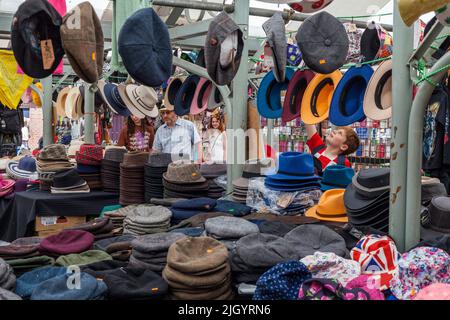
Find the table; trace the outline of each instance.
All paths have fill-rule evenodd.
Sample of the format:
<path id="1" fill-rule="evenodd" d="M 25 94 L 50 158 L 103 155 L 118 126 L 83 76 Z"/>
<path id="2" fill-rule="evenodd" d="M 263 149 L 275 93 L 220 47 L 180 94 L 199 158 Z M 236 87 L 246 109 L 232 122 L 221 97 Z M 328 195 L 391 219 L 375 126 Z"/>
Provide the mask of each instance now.
<path id="1" fill-rule="evenodd" d="M 52 194 L 48 192 L 38 191 L 27 191 L 25 192 L 16 193 L 14 199 L 0 199 L 0 240 L 7 241 L 12 241 L 18 238 L 33 235 L 35 218 L 37 215 L 42 216 L 98 216 L 105 206 L 115 205 L 119 204 L 119 195 L 108 193 L 101 191 L 94 191 L 84 194 Z"/>

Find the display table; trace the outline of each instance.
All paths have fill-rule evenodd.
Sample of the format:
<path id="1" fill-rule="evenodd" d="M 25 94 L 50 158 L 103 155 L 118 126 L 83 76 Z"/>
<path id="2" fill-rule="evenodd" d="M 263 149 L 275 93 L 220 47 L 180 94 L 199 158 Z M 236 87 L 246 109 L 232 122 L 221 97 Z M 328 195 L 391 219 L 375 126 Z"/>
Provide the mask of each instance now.
<path id="1" fill-rule="evenodd" d="M 12 241 L 21 237 L 33 235 L 33 223 L 37 215 L 42 216 L 99 216 L 104 206 L 117 205 L 119 202 L 119 196 L 115 194 L 107 193 L 100 191 L 94 191 L 84 194 L 52 194 L 48 192 L 36 191 L 18 192 L 13 199 L 0 199 L 0 240 L 7 241 Z"/>

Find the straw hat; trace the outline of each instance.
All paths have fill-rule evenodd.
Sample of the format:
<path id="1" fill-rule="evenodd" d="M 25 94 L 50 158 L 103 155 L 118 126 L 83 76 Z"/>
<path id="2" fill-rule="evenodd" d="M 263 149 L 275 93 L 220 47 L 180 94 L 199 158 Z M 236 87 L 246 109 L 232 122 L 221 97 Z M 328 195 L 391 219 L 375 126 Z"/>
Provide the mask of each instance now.
<path id="1" fill-rule="evenodd" d="M 65 107 L 67 96 L 71 89 L 71 87 L 66 87 L 60 91 L 58 95 L 55 107 L 56 107 L 56 113 L 57 117 L 65 117 L 66 115 Z"/>
<path id="2" fill-rule="evenodd" d="M 71 88 L 67 95 L 67 97 L 65 103 L 65 114 L 67 118 L 73 119 L 75 113 L 75 117 L 76 119 L 76 114 L 77 100 L 80 96 L 80 91 L 78 87 L 75 87 Z"/>
<path id="3" fill-rule="evenodd" d="M 127 85 L 121 84 L 119 84 L 118 87 L 119 94 L 125 104 L 132 114 L 137 117 L 141 119 L 145 118 L 145 115 L 140 109 L 136 108 L 128 96 L 126 92 Z"/>

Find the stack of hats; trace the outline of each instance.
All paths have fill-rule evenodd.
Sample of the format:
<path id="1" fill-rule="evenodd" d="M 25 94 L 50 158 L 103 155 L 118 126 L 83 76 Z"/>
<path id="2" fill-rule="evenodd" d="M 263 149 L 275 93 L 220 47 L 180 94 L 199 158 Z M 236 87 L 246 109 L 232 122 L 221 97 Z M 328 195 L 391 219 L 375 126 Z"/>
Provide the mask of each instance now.
<path id="1" fill-rule="evenodd" d="M 122 235 L 104 239 L 94 242 L 94 250 L 100 250 L 104 251 L 110 255 L 111 255 L 112 259 L 116 261 L 123 262 L 128 262 L 130 258 L 131 254 L 131 242 L 137 237 L 128 233 L 127 235 Z"/>
<path id="2" fill-rule="evenodd" d="M 145 200 L 148 204 L 152 198 L 156 198 L 160 199 L 164 198 L 163 175 L 166 172 L 169 165 L 172 161 L 172 157 L 171 154 L 165 153 L 151 153 L 148 160 L 148 163 L 145 164 Z"/>
<path id="3" fill-rule="evenodd" d="M 219 177 L 227 174 L 227 164 L 202 164 L 200 168 L 200 172 L 204 178 L 206 178 L 209 183 L 209 188 L 207 196 L 214 199 L 218 199 L 222 197 L 224 193 L 224 189 L 218 185 L 216 183 L 214 180 Z"/>
<path id="4" fill-rule="evenodd" d="M 36 159 L 30 156 L 26 156 L 18 161 L 9 161 L 6 168 L 6 172 L 9 177 L 15 180 L 26 179 L 30 180 L 32 179 L 36 180 L 37 178 Z"/>
<path id="5" fill-rule="evenodd" d="M 421 201 L 423 206 L 428 206 L 433 198 L 439 196 L 447 196 L 447 192 L 445 187 L 443 183 L 442 184 L 438 178 L 432 178 L 424 176 L 421 179 Z"/>
<path id="6" fill-rule="evenodd" d="M 320 189 L 320 177 L 315 175 L 314 164 L 314 157 L 310 154 L 295 152 L 286 152 L 279 155 L 278 170 L 276 174 L 267 176 L 265 180 L 265 186 L 269 189 L 276 191 L 287 192 L 305 192 L 313 190 Z"/>
<path id="7" fill-rule="evenodd" d="M 271 163 L 271 159 L 263 159 L 259 160 L 248 160 L 244 165 L 242 177 L 234 181 L 233 182 L 233 193 L 232 197 L 234 201 L 242 203 L 246 203 L 247 194 L 250 180 L 252 178 L 260 177 L 264 174 L 263 170 L 269 168 Z"/>
<path id="8" fill-rule="evenodd" d="M 77 170 L 81 177 L 86 180 L 88 185 L 91 190 L 95 190 L 102 189 L 101 166 L 102 161 L 103 157 L 103 150 L 100 145 L 84 144 L 80 146 L 80 150 L 76 154 Z"/>
<path id="9" fill-rule="evenodd" d="M 171 163 L 168 167 L 167 172 L 163 174 L 164 196 L 166 198 L 185 198 L 190 199 L 207 196 L 209 188 L 209 183 L 201 174 L 197 164 L 192 163 L 181 160 Z"/>
<path id="10" fill-rule="evenodd" d="M 2 198 L 11 195 L 14 191 L 16 181 L 13 180 L 3 179 L 1 175 L 0 178 L 0 198 Z"/>
<path id="11" fill-rule="evenodd" d="M 120 194 L 120 165 L 123 161 L 124 156 L 127 152 L 127 150 L 123 148 L 114 147 L 107 149 L 101 163 L 101 173 L 103 189 L 106 192 L 117 194 Z"/>
<path id="12" fill-rule="evenodd" d="M 180 239 L 187 237 L 183 234 L 174 232 L 172 233 L 162 233 L 140 236 L 135 239 L 131 242 L 132 252 L 129 265 L 131 267 L 149 269 L 160 274 L 163 270 L 167 263 L 167 256 L 169 248 L 171 245 Z"/>
<path id="13" fill-rule="evenodd" d="M 198 199 L 185 200 L 179 201 L 173 204 L 171 208 L 172 216 L 172 222 L 171 220 L 172 225 L 177 225 L 182 221 L 190 218 L 198 214 L 213 211 L 216 206 L 217 202 L 215 199 L 205 198 L 196 198 Z"/>
<path id="14" fill-rule="evenodd" d="M 38 256 L 39 254 L 38 250 L 40 241 L 35 241 L 35 238 L 31 238 L 28 242 L 26 237 L 21 243 L 17 242 L 4 246 L 0 246 L 0 258 L 7 261 L 9 260 L 13 260 L 30 258 Z"/>
<path id="15" fill-rule="evenodd" d="M 148 152 L 131 152 L 124 155 L 123 163 L 120 166 L 120 204 L 124 205 L 141 204 L 145 203 L 144 167 L 148 160 L 149 154 Z"/>
<path id="16" fill-rule="evenodd" d="M 230 249 L 234 246 L 234 242 L 247 235 L 260 232 L 259 227 L 255 224 L 249 221 L 245 220 L 241 218 L 233 217 L 221 216 L 208 219 L 205 223 L 205 231 L 206 235 L 212 238 L 216 239 L 220 241 Z"/>
<path id="17" fill-rule="evenodd" d="M 106 217 L 110 217 L 109 218 L 113 225 L 115 229 L 118 228 L 123 228 L 123 222 L 129 212 L 136 208 L 139 205 L 131 205 L 129 206 L 123 207 L 119 209 L 112 211 L 107 212 L 103 215 Z"/>
<path id="18" fill-rule="evenodd" d="M 39 154 L 37 158 L 37 167 L 38 177 L 40 181 L 41 185 L 41 190 L 50 191 L 51 185 L 52 180 L 53 182 L 53 177 L 56 172 L 69 169 L 73 167 L 68 158 L 66 152 L 65 146 L 58 144 L 53 144 L 44 147 Z"/>
<path id="19" fill-rule="evenodd" d="M 53 178 L 53 183 L 51 187 L 51 193 L 54 194 L 81 193 L 89 193 L 90 191 L 89 186 L 85 180 L 81 178 L 77 171 L 74 169 L 70 169 L 65 171 L 61 171 L 55 174 Z"/>
<path id="20" fill-rule="evenodd" d="M 183 300 L 228 300 L 233 298 L 233 294 L 231 288 L 231 270 L 229 262 L 229 257 L 227 248 L 217 240 L 207 237 L 194 238 L 188 237 L 179 240 L 170 247 L 167 258 L 167 264 L 163 271 L 163 278 L 168 282 L 172 298 Z"/>
<path id="21" fill-rule="evenodd" d="M 97 218 L 87 222 L 67 229 L 68 230 L 81 230 L 89 232 L 93 234 L 96 240 L 100 240 L 106 238 L 112 237 L 116 235 L 114 231 L 115 228 L 113 223 L 109 217 L 100 217 L 102 218 Z"/>
<path id="22" fill-rule="evenodd" d="M 389 210 L 390 168 L 381 168 L 379 169 L 373 169 L 361 170 L 358 174 L 353 177 L 353 181 L 347 188 L 344 195 L 344 201 L 350 223 L 358 227 L 371 227 L 380 231 L 387 232 L 389 228 Z"/>
<path id="23" fill-rule="evenodd" d="M 51 257 L 58 257 L 62 255 L 66 255 L 76 253 L 81 253 L 89 250 L 92 248 L 94 240 L 94 235 L 88 232 L 80 230 L 64 230 L 56 234 L 48 237 L 42 240 L 39 246 L 39 253 L 47 255 Z"/>
<path id="24" fill-rule="evenodd" d="M 72 254 L 61 256 L 56 259 L 55 265 L 58 266 L 68 267 L 73 266 L 79 266 L 86 265 L 102 261 L 112 260 L 111 256 L 105 252 L 100 250 L 88 250 L 90 251 L 85 251 L 81 253 L 76 254 Z"/>
<path id="25" fill-rule="evenodd" d="M 15 288 L 16 280 L 16 276 L 14 275 L 13 268 L 7 263 L 2 259 L 0 257 L 0 288 L 11 291 Z"/>
<path id="26" fill-rule="evenodd" d="M 324 191 L 335 189 L 344 189 L 348 187 L 348 185 L 352 183 L 352 179 L 355 174 L 354 169 L 350 168 L 340 165 L 332 165 L 334 166 L 329 166 L 324 170 L 322 180 L 320 183 L 321 185 L 321 190 Z"/>
<path id="27" fill-rule="evenodd" d="M 169 227 L 172 214 L 170 210 L 162 206 L 145 205 L 141 205 L 132 209 L 128 214 L 124 221 L 123 225 L 124 229 L 123 233 L 126 234 L 141 235 L 165 232 L 167 231 Z"/>

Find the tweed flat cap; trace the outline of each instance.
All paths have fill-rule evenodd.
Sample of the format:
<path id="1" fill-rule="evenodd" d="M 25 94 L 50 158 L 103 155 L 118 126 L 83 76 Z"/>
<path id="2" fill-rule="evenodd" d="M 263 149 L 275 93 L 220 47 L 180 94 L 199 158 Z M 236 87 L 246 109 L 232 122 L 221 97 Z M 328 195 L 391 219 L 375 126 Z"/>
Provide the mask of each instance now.
<path id="1" fill-rule="evenodd" d="M 193 216 L 188 219 L 184 220 L 183 220 L 178 224 L 170 228 L 169 230 L 175 230 L 179 228 L 190 227 L 203 227 L 206 220 L 212 218 L 220 216 L 227 216 L 231 217 L 232 215 L 230 214 L 218 212 L 209 212 L 207 213 L 200 213 Z"/>
<path id="2" fill-rule="evenodd" d="M 0 301 L 7 301 L 22 300 L 19 296 L 12 292 L 4 289 L 0 288 Z"/>
<path id="3" fill-rule="evenodd" d="M 284 20 L 282 16 L 281 12 L 276 12 L 273 16 L 262 25 L 263 29 L 267 36 L 267 41 L 273 54 L 274 64 L 274 68 L 273 73 L 277 82 L 285 82 L 285 76 L 287 60 L 287 46 L 285 24 Z"/>
<path id="4" fill-rule="evenodd" d="M 284 238 L 293 249 L 296 255 L 296 259 L 301 259 L 307 256 L 312 255 L 317 251 L 334 253 L 341 257 L 345 257 L 349 256 L 348 250 L 347 250 L 344 238 L 326 226 L 320 225 L 302 225 L 288 233 Z"/>
<path id="5" fill-rule="evenodd" d="M 27 237 L 23 238 L 19 238 L 10 243 L 13 245 L 21 246 L 22 245 L 38 245 L 41 243 L 42 239 L 43 238 L 37 237 Z"/>
<path id="6" fill-rule="evenodd" d="M 0 257 L 0 288 L 6 289 L 7 290 L 11 290 L 15 287 L 16 279 L 15 275 L 14 275 L 12 267 L 2 259 Z"/>
<path id="7" fill-rule="evenodd" d="M 141 205 L 143 206 L 138 206 L 132 209 L 127 216 L 124 221 L 124 225 L 129 224 L 137 224 L 150 226 L 153 225 L 157 225 L 163 223 L 171 219 L 172 214 L 170 210 L 162 206 L 157 206 Z"/>
<path id="8" fill-rule="evenodd" d="M 96 262 L 108 260 L 112 260 L 112 257 L 104 251 L 96 250 L 89 250 L 91 251 L 86 251 L 79 254 L 72 254 L 64 256 L 60 256 L 56 261 L 56 266 L 62 266 L 66 267 L 73 266 L 78 266 L 91 264 Z"/>
<path id="9" fill-rule="evenodd" d="M 61 144 L 54 144 L 46 146 L 41 150 L 41 151 L 38 156 L 38 160 L 50 160 L 54 161 L 59 160 L 66 160 L 68 159 L 65 147 Z"/>
<path id="10" fill-rule="evenodd" d="M 228 251 L 225 246 L 218 241 L 208 237 L 193 238 L 189 237 L 181 239 L 176 242 L 169 248 L 167 260 L 169 266 L 181 272 L 190 273 L 200 272 L 210 270 L 222 265 L 228 260 Z"/>
<path id="11" fill-rule="evenodd" d="M 177 233 L 159 233 L 155 234 L 140 236 L 133 240 L 131 243 L 132 248 L 137 251 L 149 253 L 149 252 L 168 251 L 169 247 L 174 243 L 180 239 L 187 237 L 183 234 Z"/>
<path id="12" fill-rule="evenodd" d="M 40 246 L 39 251 L 44 253 L 44 252 L 54 256 L 65 255 L 75 253 L 80 253 L 88 250 L 92 247 L 94 240 L 94 236 L 90 233 L 85 231 L 77 230 L 64 230 L 59 233 L 55 235 L 47 237 L 41 242 Z"/>
<path id="13" fill-rule="evenodd" d="M 43 282 L 58 276 L 64 275 L 67 273 L 67 269 L 64 267 L 43 267 L 31 271 L 24 274 L 17 279 L 16 286 L 16 293 L 23 298 L 29 298 L 32 294 L 35 288 Z"/>
<path id="14" fill-rule="evenodd" d="M 232 217 L 217 217 L 206 220 L 205 225 L 205 230 L 208 236 L 218 239 L 239 239 L 249 234 L 255 233 L 259 233 L 259 229 L 257 225 L 246 220 L 240 218 Z"/>
<path id="15" fill-rule="evenodd" d="M 265 233 L 275 235 L 280 237 L 284 237 L 287 233 L 296 228 L 297 226 L 293 224 L 290 224 L 278 221 L 263 221 L 262 223 L 258 225 L 259 229 L 261 233 Z"/>
<path id="16" fill-rule="evenodd" d="M 170 283 L 171 288 L 182 289 L 189 289 L 200 288 L 204 289 L 210 287 L 215 287 L 219 284 L 222 283 L 228 279 L 231 271 L 229 264 L 228 263 L 218 272 L 213 272 L 206 275 L 196 275 L 186 274 L 173 269 L 169 266 L 166 266 L 163 272 L 163 277 Z"/>

